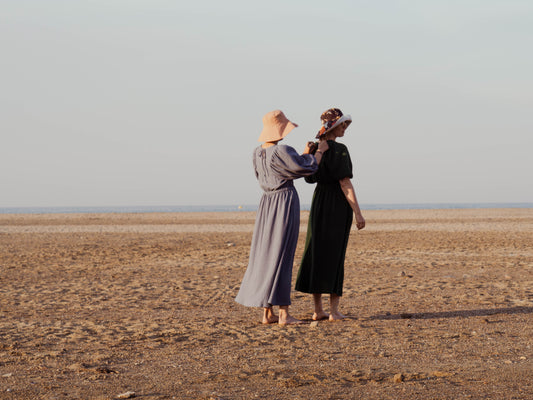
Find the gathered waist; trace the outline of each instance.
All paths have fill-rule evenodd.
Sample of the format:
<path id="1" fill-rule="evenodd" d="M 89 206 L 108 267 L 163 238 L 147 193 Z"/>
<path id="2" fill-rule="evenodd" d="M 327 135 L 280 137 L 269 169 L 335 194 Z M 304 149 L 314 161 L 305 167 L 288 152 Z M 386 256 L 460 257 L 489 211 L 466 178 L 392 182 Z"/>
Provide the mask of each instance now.
<path id="1" fill-rule="evenodd" d="M 293 181 L 288 181 L 281 186 L 273 190 L 264 191 L 265 194 L 273 194 L 285 191 L 295 190 L 294 186 Z"/>
<path id="2" fill-rule="evenodd" d="M 340 187 L 340 182 L 338 181 L 335 181 L 331 182 L 317 182 L 317 187 L 336 187 L 336 186 Z"/>

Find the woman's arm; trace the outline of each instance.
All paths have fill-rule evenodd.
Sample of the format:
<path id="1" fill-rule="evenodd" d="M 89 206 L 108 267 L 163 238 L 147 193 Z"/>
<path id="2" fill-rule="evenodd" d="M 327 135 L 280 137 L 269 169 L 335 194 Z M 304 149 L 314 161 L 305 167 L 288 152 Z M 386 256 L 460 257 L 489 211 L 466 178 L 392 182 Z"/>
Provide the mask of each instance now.
<path id="1" fill-rule="evenodd" d="M 356 196 L 355 191 L 350 178 L 347 177 L 340 180 L 339 182 L 342 190 L 355 215 L 356 221 L 356 225 L 359 230 L 364 228 L 366 223 L 364 218 L 362 215 Z"/>

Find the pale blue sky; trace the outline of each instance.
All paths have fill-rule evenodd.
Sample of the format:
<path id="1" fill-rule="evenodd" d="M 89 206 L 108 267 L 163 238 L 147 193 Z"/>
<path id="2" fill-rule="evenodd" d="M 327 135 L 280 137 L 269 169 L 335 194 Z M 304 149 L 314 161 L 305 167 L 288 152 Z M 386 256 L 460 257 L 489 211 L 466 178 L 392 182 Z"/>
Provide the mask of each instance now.
<path id="1" fill-rule="evenodd" d="M 0 207 L 61 206 L 239 205 L 259 203 L 260 191 L 252 171 L 251 154 L 262 127 L 262 115 L 278 107 L 299 126 L 284 141 L 300 151 L 320 127 L 319 115 L 335 105 L 354 119 L 343 142 L 349 147 L 354 164 L 354 186 L 362 204 L 473 202 L 533 202 L 533 73 L 533 1 L 444 1 L 222 1 L 102 0 L 84 1 L 0 0 L 0 136 Z M 302 180 L 297 182 L 302 204 L 310 204 L 313 187 Z"/>

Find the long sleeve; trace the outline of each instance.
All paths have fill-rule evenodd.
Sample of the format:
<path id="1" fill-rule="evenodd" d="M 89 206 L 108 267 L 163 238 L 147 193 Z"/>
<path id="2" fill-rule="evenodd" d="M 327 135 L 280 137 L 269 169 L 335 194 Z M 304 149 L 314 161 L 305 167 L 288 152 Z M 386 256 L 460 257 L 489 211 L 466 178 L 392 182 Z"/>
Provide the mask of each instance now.
<path id="1" fill-rule="evenodd" d="M 277 148 L 272 157 L 272 169 L 281 176 L 286 179 L 295 179 L 313 174 L 318 170 L 318 164 L 315 157 L 309 154 L 305 154 L 301 155 L 297 153 L 295 149 L 289 146 L 283 145 L 278 145 Z"/>

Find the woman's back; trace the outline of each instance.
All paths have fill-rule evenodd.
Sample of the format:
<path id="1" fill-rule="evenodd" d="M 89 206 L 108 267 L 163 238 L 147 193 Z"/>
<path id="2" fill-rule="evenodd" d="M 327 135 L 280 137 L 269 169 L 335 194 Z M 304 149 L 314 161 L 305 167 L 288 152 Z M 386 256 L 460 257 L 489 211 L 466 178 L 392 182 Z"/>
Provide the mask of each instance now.
<path id="1" fill-rule="evenodd" d="M 318 166 L 314 157 L 308 154 L 300 155 L 290 146 L 282 145 L 275 145 L 266 148 L 258 147 L 254 150 L 253 159 L 255 174 L 263 191 L 268 192 L 292 185 L 292 180 L 305 176 L 317 171 Z"/>

